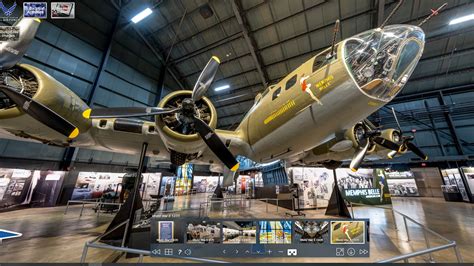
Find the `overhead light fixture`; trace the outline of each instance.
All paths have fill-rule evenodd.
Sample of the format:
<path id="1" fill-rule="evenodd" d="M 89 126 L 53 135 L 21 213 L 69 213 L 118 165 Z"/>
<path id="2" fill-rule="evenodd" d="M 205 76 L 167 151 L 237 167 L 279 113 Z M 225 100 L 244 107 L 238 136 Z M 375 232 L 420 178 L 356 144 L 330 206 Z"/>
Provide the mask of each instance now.
<path id="1" fill-rule="evenodd" d="M 213 90 L 217 92 L 218 91 L 220 91 L 225 90 L 230 88 L 230 85 L 225 85 L 218 87 Z"/>
<path id="2" fill-rule="evenodd" d="M 449 25 L 453 25 L 461 23 L 472 20 L 474 20 L 474 14 L 469 14 L 471 15 L 468 15 L 454 19 L 449 22 Z"/>
<path id="3" fill-rule="evenodd" d="M 149 8 L 147 8 L 145 9 L 136 15 L 130 20 L 135 23 L 135 24 L 139 22 L 154 12 Z"/>

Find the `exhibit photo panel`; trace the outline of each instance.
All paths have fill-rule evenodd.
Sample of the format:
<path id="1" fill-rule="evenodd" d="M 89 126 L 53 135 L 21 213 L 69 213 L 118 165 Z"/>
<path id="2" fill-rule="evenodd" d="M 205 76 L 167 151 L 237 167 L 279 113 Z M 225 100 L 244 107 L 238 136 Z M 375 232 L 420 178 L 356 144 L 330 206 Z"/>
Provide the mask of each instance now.
<path id="1" fill-rule="evenodd" d="M 299 205 L 301 209 L 305 209 L 322 208 L 327 207 L 334 185 L 334 175 L 333 171 L 325 168 L 303 167 L 289 167 L 288 172 L 289 177 L 293 182 L 293 184 L 297 184 L 299 192 Z"/>
<path id="2" fill-rule="evenodd" d="M 366 169 L 362 168 L 355 172 L 347 168 L 340 168 L 335 170 L 338 182 L 338 185 L 344 199 L 350 202 L 371 205 L 376 205 L 391 204 L 391 197 L 384 169 Z"/>

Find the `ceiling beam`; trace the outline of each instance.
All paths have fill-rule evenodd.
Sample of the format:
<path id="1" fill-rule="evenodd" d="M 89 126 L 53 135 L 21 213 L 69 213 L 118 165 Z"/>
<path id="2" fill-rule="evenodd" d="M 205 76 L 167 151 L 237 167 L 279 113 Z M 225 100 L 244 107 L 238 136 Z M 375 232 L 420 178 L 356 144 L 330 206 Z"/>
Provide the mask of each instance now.
<path id="1" fill-rule="evenodd" d="M 244 19 L 241 15 L 243 9 L 241 4 L 241 0 L 232 0 L 232 7 L 234 14 L 236 17 L 242 31 L 243 35 L 251 54 L 258 71 L 261 81 L 262 85 L 266 88 L 269 78 L 267 72 L 261 67 L 264 65 L 261 56 L 257 52 L 257 46 L 255 40 L 249 34 L 250 28 L 245 18 Z"/>
<path id="2" fill-rule="evenodd" d="M 384 19 L 385 1 L 386 0 L 378 0 L 378 4 L 377 19 L 377 25 L 374 26 L 377 27 L 378 27 L 383 23 Z"/>
<path id="3" fill-rule="evenodd" d="M 175 73 L 175 71 L 171 67 L 167 67 L 166 64 L 164 57 L 158 52 L 155 48 L 141 32 L 135 23 L 130 23 L 129 21 L 128 26 L 129 24 L 145 44 L 157 58 L 162 64 L 162 67 L 165 67 L 167 71 L 178 85 L 181 89 L 185 90 L 186 86 L 183 85 L 182 80 L 184 81 L 180 75 Z M 113 5 L 119 12 L 120 8 L 115 2 L 116 1 L 111 0 L 112 5 Z M 128 20 L 129 19 L 124 16 L 126 20 Z"/>

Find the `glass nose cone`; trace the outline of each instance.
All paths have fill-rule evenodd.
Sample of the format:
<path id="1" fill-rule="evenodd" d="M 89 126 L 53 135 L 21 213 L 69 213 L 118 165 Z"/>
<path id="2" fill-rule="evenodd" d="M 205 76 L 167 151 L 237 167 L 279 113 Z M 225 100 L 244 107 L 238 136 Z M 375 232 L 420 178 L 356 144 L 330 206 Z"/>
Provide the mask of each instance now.
<path id="1" fill-rule="evenodd" d="M 343 54 L 345 63 L 348 70 L 354 80 L 363 93 L 372 98 L 387 102 L 394 98 L 403 87 L 414 70 L 423 52 L 425 37 L 424 33 L 419 27 L 410 25 L 392 25 L 379 29 L 370 30 L 354 36 L 346 40 L 344 44 Z"/>

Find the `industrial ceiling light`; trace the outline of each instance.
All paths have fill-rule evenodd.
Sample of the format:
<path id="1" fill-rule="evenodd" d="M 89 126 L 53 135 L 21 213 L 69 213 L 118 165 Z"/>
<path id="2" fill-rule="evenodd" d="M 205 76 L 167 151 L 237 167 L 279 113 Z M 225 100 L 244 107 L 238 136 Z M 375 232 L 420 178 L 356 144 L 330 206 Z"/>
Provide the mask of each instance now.
<path id="1" fill-rule="evenodd" d="M 230 85 L 225 85 L 218 87 L 213 90 L 217 92 L 218 91 L 220 91 L 225 90 L 230 88 Z"/>
<path id="2" fill-rule="evenodd" d="M 145 9 L 136 15 L 130 20 L 135 23 L 135 24 L 139 22 L 150 15 L 153 11 L 149 8 L 147 8 Z"/>
<path id="3" fill-rule="evenodd" d="M 470 14 L 470 15 L 463 16 L 452 20 L 449 22 L 449 25 L 453 25 L 461 23 L 472 20 L 474 20 L 474 14 Z"/>

